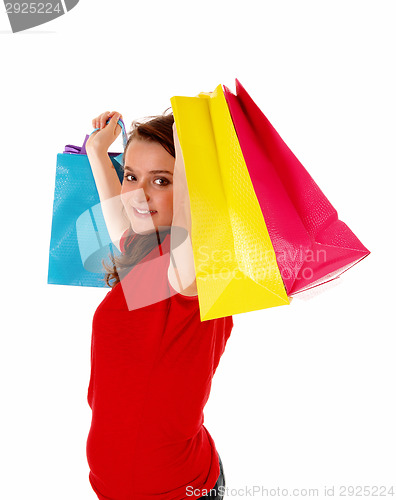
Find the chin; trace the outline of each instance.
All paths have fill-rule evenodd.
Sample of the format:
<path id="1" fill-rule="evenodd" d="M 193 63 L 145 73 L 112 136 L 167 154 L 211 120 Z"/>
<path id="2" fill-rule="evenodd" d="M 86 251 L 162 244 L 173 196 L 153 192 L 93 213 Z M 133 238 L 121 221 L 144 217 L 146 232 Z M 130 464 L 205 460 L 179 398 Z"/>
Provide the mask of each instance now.
<path id="1" fill-rule="evenodd" d="M 157 231 L 163 231 L 171 228 L 172 222 L 165 224 L 160 220 L 153 221 L 152 219 L 143 220 L 138 220 L 134 217 L 130 217 L 130 222 L 133 232 L 140 234 L 148 234 Z"/>
<path id="2" fill-rule="evenodd" d="M 134 233 L 141 234 L 150 234 L 162 229 L 161 225 L 158 229 L 157 225 L 155 225 L 154 227 L 152 223 L 144 224 L 140 224 L 135 222 L 137 221 L 133 221 L 132 223 L 131 221 L 131 226 Z"/>
<path id="3" fill-rule="evenodd" d="M 155 232 L 156 230 L 157 229 L 152 227 L 147 229 L 139 227 L 134 227 L 132 224 L 132 229 L 134 233 L 139 234 L 150 234 Z"/>

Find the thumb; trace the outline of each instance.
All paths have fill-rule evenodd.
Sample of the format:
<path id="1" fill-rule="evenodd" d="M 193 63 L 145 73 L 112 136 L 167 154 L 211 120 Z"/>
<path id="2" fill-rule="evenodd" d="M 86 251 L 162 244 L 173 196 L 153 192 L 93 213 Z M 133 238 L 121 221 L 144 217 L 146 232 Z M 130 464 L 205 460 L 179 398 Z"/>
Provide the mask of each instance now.
<path id="1" fill-rule="evenodd" d="M 115 113 L 112 117 L 108 125 L 109 125 L 114 134 L 117 135 L 121 132 L 121 126 L 117 123 L 118 121 L 122 116 L 121 114 L 117 113 Z M 118 124 L 118 128 L 117 126 Z"/>

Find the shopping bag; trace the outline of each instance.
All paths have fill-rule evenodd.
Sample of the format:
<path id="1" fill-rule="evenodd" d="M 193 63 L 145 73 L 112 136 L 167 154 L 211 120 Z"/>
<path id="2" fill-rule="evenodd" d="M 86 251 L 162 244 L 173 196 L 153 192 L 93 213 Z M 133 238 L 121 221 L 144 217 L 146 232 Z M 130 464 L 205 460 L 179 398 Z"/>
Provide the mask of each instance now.
<path id="1" fill-rule="evenodd" d="M 222 89 L 220 84 L 213 93 L 201 94 L 197 97 L 172 97 L 171 102 L 184 161 L 190 201 L 191 217 L 191 236 L 201 321 L 290 303 L 276 261 L 276 256 L 268 232 L 239 144 Z"/>
<path id="2" fill-rule="evenodd" d="M 67 145 L 63 153 L 57 155 L 56 172 L 48 271 L 48 284 L 100 287 L 107 286 L 104 280 L 105 272 L 102 263 L 102 259 L 106 259 L 110 254 L 119 254 L 118 250 L 112 243 L 106 227 L 94 178 L 86 152 L 85 145 L 89 135 L 87 135 L 82 146 Z M 121 183 L 123 178 L 122 153 L 108 153 Z M 119 120 L 122 131 L 123 143 L 125 148 L 127 137 L 123 121 Z"/>
<path id="3" fill-rule="evenodd" d="M 279 269 L 289 296 L 334 279 L 361 260 L 370 253 L 345 223 L 339 220 L 337 212 L 307 171 L 288 147 L 262 112 L 254 102 L 240 83 L 236 79 L 236 96 L 226 87 L 224 87 L 225 96 L 259 205 L 262 211 L 276 255 Z"/>

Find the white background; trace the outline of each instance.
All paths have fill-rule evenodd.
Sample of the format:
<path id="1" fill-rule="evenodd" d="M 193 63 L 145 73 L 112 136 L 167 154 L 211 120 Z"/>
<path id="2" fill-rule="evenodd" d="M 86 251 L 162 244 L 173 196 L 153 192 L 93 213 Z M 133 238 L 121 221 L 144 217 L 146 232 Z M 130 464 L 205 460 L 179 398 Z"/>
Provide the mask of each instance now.
<path id="1" fill-rule="evenodd" d="M 93 500 L 96 496 L 89 485 L 85 446 L 92 414 L 86 400 L 89 378 L 92 315 L 108 289 L 59 286 L 46 284 L 57 154 L 68 144 L 79 144 L 92 129 L 91 118 L 108 109 L 122 112 L 128 127 L 132 119 L 160 113 L 170 106 L 170 97 L 212 91 L 220 82 L 234 89 L 234 77 L 239 79 L 336 208 L 340 217 L 373 253 L 329 287 L 307 300 L 295 299 L 291 305 L 234 316 L 235 327 L 214 378 L 210 398 L 205 410 L 205 423 L 222 458 L 230 498 L 244 495 L 243 488 L 317 488 L 324 499 L 324 487 L 334 486 L 337 499 L 340 485 L 396 486 L 395 324 L 392 291 L 394 282 L 395 154 L 395 58 L 394 1 L 201 1 L 114 1 L 82 0 L 68 15 L 28 31 L 12 35 L 5 11 L 0 13 L 1 75 L 1 235 L 3 304 L 0 358 L 1 382 L 0 444 L 1 498 L 8 500 L 33 498 Z"/>

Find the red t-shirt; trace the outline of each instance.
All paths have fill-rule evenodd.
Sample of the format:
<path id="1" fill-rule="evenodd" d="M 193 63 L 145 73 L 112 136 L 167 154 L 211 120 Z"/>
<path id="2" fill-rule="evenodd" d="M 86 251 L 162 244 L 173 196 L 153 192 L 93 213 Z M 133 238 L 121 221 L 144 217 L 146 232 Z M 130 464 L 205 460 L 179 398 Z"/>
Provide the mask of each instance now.
<path id="1" fill-rule="evenodd" d="M 177 500 L 200 497 L 200 492 L 214 487 L 220 472 L 217 452 L 213 439 L 205 427 L 203 410 L 210 393 L 212 379 L 233 327 L 233 316 L 200 322 L 198 297 L 189 297 L 176 293 L 169 283 L 168 277 L 170 234 L 161 245 L 141 261 L 150 262 L 148 266 L 135 266 L 128 274 L 129 284 L 140 297 L 143 290 L 150 290 L 163 299 L 143 307 L 131 308 L 133 299 L 124 284 L 124 279 L 108 292 L 94 314 L 91 353 L 91 374 L 88 392 L 88 403 L 92 410 L 92 421 L 87 443 L 87 458 L 90 469 L 89 480 L 99 499 L 108 500 Z M 151 256 L 159 247 L 162 256 L 158 259 Z M 122 253 L 126 233 L 120 243 Z M 196 496 L 189 493 L 198 489 Z"/>

